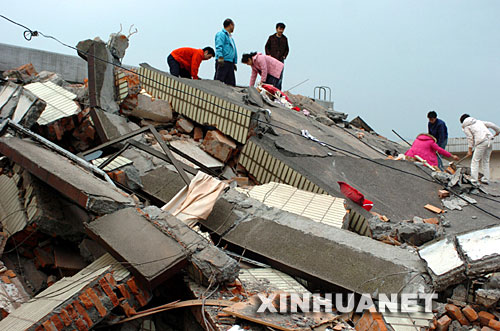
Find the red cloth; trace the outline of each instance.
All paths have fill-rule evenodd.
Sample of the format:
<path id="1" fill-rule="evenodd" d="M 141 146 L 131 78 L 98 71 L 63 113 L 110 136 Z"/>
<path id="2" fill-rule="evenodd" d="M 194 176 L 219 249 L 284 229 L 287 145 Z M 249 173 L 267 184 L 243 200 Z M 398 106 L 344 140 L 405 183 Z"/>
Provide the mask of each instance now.
<path id="1" fill-rule="evenodd" d="M 272 85 L 268 84 L 263 84 L 262 87 L 263 88 L 267 91 L 273 95 L 275 95 L 278 91 L 280 96 L 284 96 L 287 101 L 292 104 L 292 103 L 288 96 L 285 94 L 280 90 Z"/>
<path id="2" fill-rule="evenodd" d="M 364 198 L 364 195 L 356 189 L 344 182 L 337 182 L 340 186 L 341 193 L 347 198 L 351 200 L 357 204 L 361 206 L 366 210 L 369 211 L 371 210 L 373 206 L 373 202 Z"/>
<path id="3" fill-rule="evenodd" d="M 450 157 L 452 155 L 447 151 L 438 146 L 434 138 L 426 134 L 420 134 L 417 138 L 413 143 L 411 147 L 405 154 L 406 156 L 413 157 L 417 155 L 428 162 L 432 166 L 438 166 L 438 161 L 436 152 L 446 157 Z"/>
<path id="4" fill-rule="evenodd" d="M 179 63 L 181 67 L 189 71 L 193 79 L 198 79 L 198 72 L 201 62 L 204 58 L 204 53 L 203 49 L 197 49 L 186 47 L 180 48 L 171 52 L 172 57 Z"/>

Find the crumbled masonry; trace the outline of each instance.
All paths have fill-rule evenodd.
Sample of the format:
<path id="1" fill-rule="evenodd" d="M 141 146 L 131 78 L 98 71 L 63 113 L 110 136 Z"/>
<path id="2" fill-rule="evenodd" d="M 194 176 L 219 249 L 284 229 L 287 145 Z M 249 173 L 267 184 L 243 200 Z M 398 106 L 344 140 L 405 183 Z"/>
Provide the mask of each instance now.
<path id="1" fill-rule="evenodd" d="M 284 91 L 285 96 L 273 95 L 262 87 L 230 87 L 218 81 L 181 79 L 146 64 L 128 70 L 111 65 L 123 63 L 133 30 L 131 26 L 128 34 L 112 33 L 107 44 L 98 37 L 77 43 L 80 58 L 0 44 L 0 330 L 14 330 L 258 330 L 286 330 L 431 331 L 500 330 L 500 228 L 498 221 L 500 181 L 477 187 L 471 184 L 469 167 L 445 163 L 446 171 L 435 171 L 419 162 L 401 161 L 407 147 L 381 136 L 363 119 L 334 109 L 334 103 Z M 349 294 L 365 294 L 377 301 L 379 295 L 437 293 L 432 312 L 378 312 L 374 306 L 361 312 L 340 313 L 339 307 L 320 313 L 255 314 L 257 295 L 283 294 L 288 306 L 294 294 Z M 366 211 L 355 197 L 341 192 L 338 182 L 348 183 L 374 205 Z"/>

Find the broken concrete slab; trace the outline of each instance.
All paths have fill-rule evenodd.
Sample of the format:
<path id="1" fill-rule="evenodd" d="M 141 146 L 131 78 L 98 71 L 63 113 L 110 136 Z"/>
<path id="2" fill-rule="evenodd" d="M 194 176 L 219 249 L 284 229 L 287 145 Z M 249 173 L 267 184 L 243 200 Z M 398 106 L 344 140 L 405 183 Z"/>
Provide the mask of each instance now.
<path id="1" fill-rule="evenodd" d="M 229 283 L 234 281 L 238 276 L 240 268 L 237 262 L 226 254 L 219 248 L 209 242 L 203 237 L 181 221 L 169 213 L 151 205 L 143 210 L 150 216 L 152 223 L 165 233 L 171 236 L 184 247 L 187 257 L 205 277 L 206 281 L 212 279 L 218 283 Z"/>
<path id="2" fill-rule="evenodd" d="M 134 208 L 126 208 L 102 217 L 86 225 L 87 233 L 92 239 L 96 241 L 118 260 L 124 263 L 127 268 L 142 282 L 154 288 L 173 275 L 186 265 L 186 256 L 182 246 L 174 239 L 163 233 L 150 223 L 148 219 Z M 136 245 L 139 241 L 142 245 Z"/>
<path id="3" fill-rule="evenodd" d="M 164 166 L 150 171 L 141 176 L 141 181 L 143 184 L 143 190 L 147 193 L 153 196 L 164 203 L 166 203 L 172 199 L 182 188 L 186 186 L 184 182 L 177 172 Z"/>
<path id="4" fill-rule="evenodd" d="M 140 128 L 136 123 L 130 122 L 122 116 L 103 111 L 99 109 L 94 109 L 91 111 L 91 115 L 100 138 L 104 142 L 118 138 L 126 134 L 139 129 Z M 134 137 L 135 140 L 140 140 L 140 137 Z"/>
<path id="5" fill-rule="evenodd" d="M 419 246 L 427 242 L 432 240 L 436 237 L 437 233 L 436 226 L 432 224 L 423 223 L 419 223 L 415 224 L 401 222 L 397 227 L 398 239 L 402 242 L 411 244 L 417 246 Z"/>
<path id="6" fill-rule="evenodd" d="M 12 115 L 12 120 L 16 123 L 20 124 L 27 128 L 31 128 L 38 120 L 46 107 L 46 103 L 31 92 L 27 89 L 23 88 L 20 94 L 18 103 Z"/>
<path id="7" fill-rule="evenodd" d="M 0 95 L 0 118 L 10 118 L 17 104 L 18 100 L 18 95 L 22 87 L 19 85 L 12 82 L 9 82 L 1 88 Z M 10 106 L 6 106 L 10 103 Z"/>
<path id="8" fill-rule="evenodd" d="M 189 120 L 182 117 L 178 119 L 176 123 L 176 127 L 179 131 L 184 133 L 189 134 L 194 130 L 194 124 L 190 121 Z"/>
<path id="9" fill-rule="evenodd" d="M 315 222 L 306 218 L 266 206 L 259 202 L 233 190 L 229 190 L 218 200 L 210 217 L 202 224 L 222 237 L 223 240 L 257 254 L 277 269 L 282 269 L 306 279 L 321 281 L 359 293 L 392 293 L 411 287 L 418 292 L 426 289 L 421 277 L 415 276 L 426 271 L 418 256 L 406 250 L 384 244 L 375 240 L 324 224 Z"/>
<path id="10" fill-rule="evenodd" d="M 422 259 L 426 262 L 427 268 L 432 279 L 434 288 L 437 291 L 442 290 L 453 284 L 457 284 L 465 280 L 465 264 L 460 255 L 455 245 L 453 236 L 429 244 L 419 249 L 418 253 Z"/>
<path id="11" fill-rule="evenodd" d="M 160 123 L 167 123 L 173 121 L 173 115 L 172 110 L 168 101 L 160 99 L 156 99 L 143 91 L 137 95 L 127 97 L 122 104 L 121 109 L 125 115 L 153 121 Z"/>
<path id="12" fill-rule="evenodd" d="M 475 276 L 499 270 L 500 268 L 500 253 L 498 248 L 500 247 L 500 226 L 484 229 L 471 232 L 457 236 L 457 242 L 459 248 L 466 260 L 467 268 L 466 272 L 468 276 Z"/>
<path id="13" fill-rule="evenodd" d="M 78 43 L 76 47 L 78 50 L 78 55 L 88 62 L 89 84 L 89 94 L 91 98 L 95 98 L 96 105 L 107 112 L 116 113 L 120 110 L 115 100 L 115 87 L 114 66 L 108 62 L 112 62 L 113 58 L 105 43 L 99 38 L 97 37 L 93 40 L 87 39 Z M 96 60 L 97 59 L 105 59 L 107 62 Z"/>
<path id="14" fill-rule="evenodd" d="M 220 132 L 216 130 L 209 130 L 206 134 L 202 144 L 201 145 L 202 149 L 219 160 L 223 162 L 227 162 L 236 148 L 237 146 L 233 140 L 225 136 Z"/>
<path id="15" fill-rule="evenodd" d="M 500 255 L 497 250 L 500 244 L 500 227 L 497 226 L 446 238 L 425 246 L 419 250 L 419 254 L 426 262 L 436 290 L 443 290 L 449 286 L 458 284 L 468 277 L 474 277 L 482 275 L 498 270 L 500 267 Z"/>
<path id="16" fill-rule="evenodd" d="M 36 122 L 40 125 L 46 125 L 62 118 L 72 116 L 78 114 L 81 110 L 77 103 L 74 101 L 76 95 L 57 85 L 52 82 L 48 81 L 43 83 L 39 82 L 29 84 L 23 87 L 32 93 L 41 100 L 43 100 L 46 104 L 46 105 Z"/>
<path id="17" fill-rule="evenodd" d="M 170 145 L 181 151 L 190 157 L 196 160 L 201 163 L 205 166 L 209 168 L 216 168 L 220 169 L 225 165 L 223 163 L 199 147 L 199 145 L 191 140 L 176 140 L 171 142 L 170 141 Z M 193 163 L 188 160 L 177 154 L 174 154 L 174 157 L 184 163 L 194 168 L 195 169 L 199 169 L 199 167 Z"/>
<path id="18" fill-rule="evenodd" d="M 113 187 L 108 183 L 96 177 L 91 173 L 76 165 L 68 159 L 29 140 L 24 140 L 13 137 L 2 137 L 0 140 L 0 153 L 6 156 L 12 161 L 18 164 L 42 181 L 48 184 L 63 195 L 81 207 L 96 214 L 101 215 L 109 213 L 126 207 L 135 205 L 134 201 L 127 195 L 123 192 Z"/>

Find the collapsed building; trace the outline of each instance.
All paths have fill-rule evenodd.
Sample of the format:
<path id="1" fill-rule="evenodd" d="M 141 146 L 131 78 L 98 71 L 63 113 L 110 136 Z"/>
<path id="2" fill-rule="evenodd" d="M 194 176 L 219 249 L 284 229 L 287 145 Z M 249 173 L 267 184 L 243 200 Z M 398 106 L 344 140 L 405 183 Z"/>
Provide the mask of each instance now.
<path id="1" fill-rule="evenodd" d="M 477 189 L 470 184 L 469 168 L 452 166 L 442 173 L 421 163 L 397 160 L 406 147 L 379 135 L 359 117 L 347 122 L 347 114 L 320 106 L 309 98 L 260 87 L 231 87 L 212 80 L 195 81 L 177 78 L 143 63 L 137 68 L 121 67 L 129 37 L 113 33 L 108 44 L 98 38 L 78 43 L 78 55 L 87 62 L 87 78 L 84 82 L 67 81 L 64 76 L 28 64 L 3 72 L 0 88 L 0 173 L 1 261 L 1 330 L 85 330 L 101 328 L 116 330 L 271 330 L 419 330 L 423 329 L 452 330 L 479 328 L 499 330 L 499 304 L 500 237 L 498 208 L 500 183 Z M 258 293 L 352 293 L 371 296 L 376 303 L 379 294 L 440 293 L 431 312 L 340 312 L 339 307 L 319 313 L 257 314 Z M 344 184 L 374 204 L 367 207 L 342 189 Z"/>

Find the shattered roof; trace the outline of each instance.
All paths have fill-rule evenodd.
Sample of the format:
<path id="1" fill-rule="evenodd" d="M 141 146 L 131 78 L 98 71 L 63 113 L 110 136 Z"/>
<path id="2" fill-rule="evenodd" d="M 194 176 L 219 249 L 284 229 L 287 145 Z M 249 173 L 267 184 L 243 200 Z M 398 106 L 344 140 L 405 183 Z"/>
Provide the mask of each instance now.
<path id="1" fill-rule="evenodd" d="M 38 97 L 46 102 L 47 104 L 44 110 L 36 122 L 40 125 L 45 125 L 61 118 L 70 116 L 78 113 L 80 109 L 77 104 L 73 101 L 76 97 L 76 95 L 57 85 L 49 81 L 43 83 L 37 82 L 23 86 L 28 90 Z"/>

